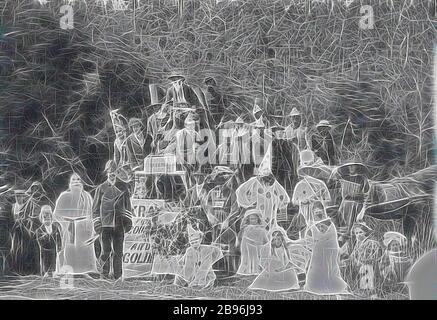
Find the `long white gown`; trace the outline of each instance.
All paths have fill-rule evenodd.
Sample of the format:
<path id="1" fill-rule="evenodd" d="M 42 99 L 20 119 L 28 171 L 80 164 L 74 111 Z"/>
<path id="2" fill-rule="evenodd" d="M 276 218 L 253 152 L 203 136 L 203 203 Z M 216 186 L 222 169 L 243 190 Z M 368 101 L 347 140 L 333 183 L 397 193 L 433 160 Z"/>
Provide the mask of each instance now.
<path id="1" fill-rule="evenodd" d="M 258 275 L 262 270 L 260 258 L 260 251 L 263 245 L 265 245 L 268 241 L 268 233 L 264 226 L 260 225 L 249 225 L 245 227 L 243 232 L 241 244 L 241 260 L 240 265 L 238 269 L 237 274 L 248 275 Z"/>
<path id="2" fill-rule="evenodd" d="M 311 229 L 314 244 L 305 286 L 305 290 L 315 294 L 326 295 L 346 293 L 347 284 L 341 277 L 339 265 L 339 245 L 337 239 L 337 232 L 333 222 L 325 232 L 320 232 L 315 225 Z"/>
<path id="3" fill-rule="evenodd" d="M 63 232 L 63 249 L 60 253 L 59 259 L 60 261 L 58 272 L 63 273 L 66 269 L 69 273 L 78 274 L 82 274 L 86 273 L 97 272 L 95 251 L 94 248 L 94 241 L 87 243 L 94 235 L 92 219 L 92 199 L 91 195 L 80 187 L 74 187 L 69 190 L 61 193 L 56 202 L 54 213 L 54 219 L 61 224 Z"/>
<path id="4" fill-rule="evenodd" d="M 286 290 L 299 289 L 299 284 L 296 272 L 292 266 L 288 266 L 290 259 L 286 252 L 287 248 L 281 247 L 272 249 L 271 244 L 267 244 L 261 248 L 261 264 L 263 267 L 263 271 L 254 281 L 249 287 L 249 289 L 260 289 L 270 291 L 282 291 Z"/>

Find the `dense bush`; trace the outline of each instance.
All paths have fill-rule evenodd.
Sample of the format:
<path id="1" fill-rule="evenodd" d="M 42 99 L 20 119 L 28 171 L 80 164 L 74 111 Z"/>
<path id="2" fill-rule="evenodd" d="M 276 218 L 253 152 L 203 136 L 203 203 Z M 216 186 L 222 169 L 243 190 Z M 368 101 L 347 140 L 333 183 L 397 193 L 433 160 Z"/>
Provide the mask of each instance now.
<path id="1" fill-rule="evenodd" d="M 111 155 L 114 136 L 108 112 L 108 107 L 119 108 L 129 116 L 142 112 L 150 116 L 148 86 L 151 81 L 165 85 L 165 78 L 174 68 L 185 69 L 190 84 L 202 86 L 205 76 L 215 76 L 218 91 L 226 95 L 230 112 L 249 113 L 255 96 L 261 97 L 270 115 L 287 114 L 295 105 L 306 114 L 306 122 L 310 126 L 322 119 L 329 119 L 334 125 L 334 137 L 341 148 L 339 161 L 357 155 L 371 167 L 376 179 L 405 175 L 430 165 L 432 137 L 432 53 L 437 34 L 428 1 L 388 1 L 372 0 L 355 1 L 348 6 L 336 1 L 323 2 L 268 0 L 226 1 L 222 2 L 187 0 L 181 16 L 172 0 L 129 0 L 126 10 L 114 10 L 112 0 L 71 1 L 74 8 L 74 30 L 62 30 L 59 26 L 59 7 L 67 1 L 55 0 L 43 5 L 31 0 L 3 0 L 0 4 L 2 16 L 0 104 L 3 128 L 1 153 L 8 168 L 7 180 L 15 177 L 20 186 L 31 179 L 43 179 L 48 190 L 54 194 L 66 186 L 66 179 L 73 169 L 80 172 L 90 185 L 100 182 L 102 165 Z M 374 7 L 375 27 L 369 30 L 359 29 L 360 6 L 369 3 Z"/>

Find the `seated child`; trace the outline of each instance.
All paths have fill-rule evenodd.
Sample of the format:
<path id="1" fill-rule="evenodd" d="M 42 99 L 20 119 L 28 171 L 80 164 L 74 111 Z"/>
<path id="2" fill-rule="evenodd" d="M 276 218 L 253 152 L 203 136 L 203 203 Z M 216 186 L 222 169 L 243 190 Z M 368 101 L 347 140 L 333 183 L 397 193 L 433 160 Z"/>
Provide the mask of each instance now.
<path id="1" fill-rule="evenodd" d="M 201 231 L 194 230 L 191 225 L 187 226 L 190 245 L 182 258 L 179 262 L 179 266 L 174 267 L 176 275 L 175 280 L 175 284 L 183 286 L 203 288 L 213 285 L 216 278 L 212 265 L 224 256 L 218 247 L 216 247 L 209 245 L 201 245 L 203 234 Z"/>
<path id="2" fill-rule="evenodd" d="M 254 281 L 250 286 L 249 289 L 261 289 L 269 291 L 279 291 L 295 289 L 299 289 L 299 281 L 295 270 L 296 266 L 292 262 L 286 243 L 290 241 L 286 235 L 285 230 L 280 227 L 275 227 L 270 234 L 271 241 L 261 249 L 261 264 L 263 268 L 262 272 Z"/>

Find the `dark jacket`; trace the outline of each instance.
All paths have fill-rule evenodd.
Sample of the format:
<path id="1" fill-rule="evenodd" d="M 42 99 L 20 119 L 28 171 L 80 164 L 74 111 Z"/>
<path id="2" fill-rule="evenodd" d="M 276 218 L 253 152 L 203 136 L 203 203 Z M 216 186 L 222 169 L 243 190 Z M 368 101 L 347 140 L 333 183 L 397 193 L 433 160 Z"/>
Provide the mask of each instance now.
<path id="1" fill-rule="evenodd" d="M 319 133 L 315 133 L 312 137 L 312 148 L 317 156 L 321 158 L 325 165 L 335 165 L 335 152 L 333 138 L 330 132 L 325 136 L 320 135 Z"/>
<path id="2" fill-rule="evenodd" d="M 131 213 L 132 212 L 130 198 L 127 184 L 117 181 L 114 186 L 110 186 L 110 182 L 106 181 L 97 187 L 95 192 L 93 204 L 93 219 L 95 231 L 98 233 L 101 231 L 101 227 L 106 227 L 123 228 L 124 232 L 129 232 L 132 226 Z"/>

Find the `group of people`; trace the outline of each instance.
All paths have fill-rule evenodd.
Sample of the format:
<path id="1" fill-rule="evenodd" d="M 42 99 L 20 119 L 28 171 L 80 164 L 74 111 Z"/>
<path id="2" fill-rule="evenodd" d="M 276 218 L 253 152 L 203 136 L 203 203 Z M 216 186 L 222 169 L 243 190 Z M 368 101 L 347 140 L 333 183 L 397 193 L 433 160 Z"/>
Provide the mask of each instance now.
<path id="1" fill-rule="evenodd" d="M 303 289 L 316 294 L 341 294 L 353 291 L 369 296 L 378 295 L 375 279 L 380 276 L 387 288 L 399 287 L 412 260 L 405 254 L 406 238 L 398 232 L 387 231 L 382 239 L 375 239 L 364 218 L 370 174 L 366 166 L 358 161 L 337 162 L 331 123 L 323 119 L 311 130 L 304 126 L 303 115 L 294 107 L 286 118 L 290 120 L 287 126 L 271 125 L 263 109 L 255 102 L 251 118 L 245 120 L 242 115 L 231 121 L 223 110 L 210 105 L 207 91 L 189 86 L 182 75 L 174 74 L 169 77 L 170 85 L 162 99 L 152 94 L 152 107 L 159 105 L 159 110 L 144 120 L 138 118 L 126 119 L 115 112 L 111 112 L 115 132 L 114 157 L 105 164 L 107 179 L 95 189 L 93 197 L 86 191 L 79 176 L 73 172 L 68 190 L 60 194 L 54 205 L 45 195 L 41 184 L 36 182 L 25 192 L 16 191 L 16 203 L 11 207 L 10 242 L 1 253 L 16 274 L 48 274 L 52 273 L 99 274 L 105 278 L 120 278 L 123 273 L 123 244 L 125 235 L 132 227 L 131 197 L 134 193 L 135 171 L 143 171 L 146 157 L 173 154 L 181 147 L 183 156 L 179 164 L 188 178 L 181 182 L 177 176 L 157 175 L 149 179 L 145 188 L 146 198 L 161 198 L 179 204 L 185 223 L 182 228 L 187 242 L 177 254 L 167 255 L 158 250 L 153 263 L 152 274 L 173 274 L 177 285 L 204 287 L 212 286 L 218 277 L 247 277 L 251 282 L 249 288 L 273 291 Z M 209 159 L 213 158 L 219 162 L 195 163 L 185 160 L 201 146 L 199 131 L 205 128 L 215 130 L 221 127 L 231 131 L 230 139 L 220 140 L 218 147 L 202 149 Z M 197 143 L 180 146 L 178 141 L 186 141 L 189 135 Z M 247 146 L 241 142 L 246 134 L 252 143 Z M 207 143 L 215 143 L 216 136 L 210 138 Z M 256 161 L 256 153 L 261 154 L 261 161 Z M 248 156 L 250 161 L 241 161 L 243 156 Z M 222 110 L 220 115 L 210 110 Z"/>

